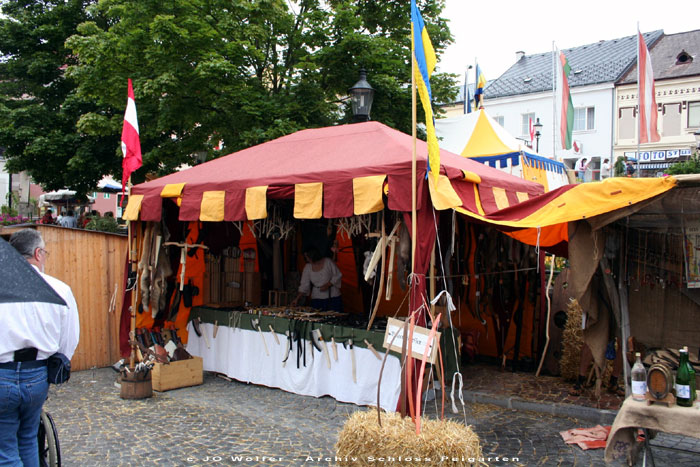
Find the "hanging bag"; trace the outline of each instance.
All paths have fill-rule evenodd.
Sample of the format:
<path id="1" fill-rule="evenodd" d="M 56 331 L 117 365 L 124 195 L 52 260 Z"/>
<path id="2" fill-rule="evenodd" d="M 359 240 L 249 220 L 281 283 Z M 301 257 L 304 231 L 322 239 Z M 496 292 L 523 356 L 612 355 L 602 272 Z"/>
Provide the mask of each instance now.
<path id="1" fill-rule="evenodd" d="M 71 366 L 70 361 L 63 353 L 55 353 L 49 357 L 47 362 L 48 382 L 51 384 L 62 384 L 68 381 L 70 377 Z"/>

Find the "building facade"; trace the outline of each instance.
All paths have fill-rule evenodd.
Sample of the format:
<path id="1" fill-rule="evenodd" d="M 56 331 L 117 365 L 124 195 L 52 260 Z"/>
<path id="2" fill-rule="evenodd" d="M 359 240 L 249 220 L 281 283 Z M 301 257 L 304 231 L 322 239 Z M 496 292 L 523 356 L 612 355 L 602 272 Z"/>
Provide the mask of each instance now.
<path id="1" fill-rule="evenodd" d="M 669 166 L 679 161 L 688 160 L 697 144 L 693 133 L 700 130 L 700 30 L 664 35 L 649 49 L 655 81 L 656 100 L 658 114 L 657 127 L 661 141 L 640 145 L 637 153 L 638 118 L 637 109 L 637 68 L 636 63 L 618 82 L 615 89 L 615 133 L 614 156 L 638 159 L 641 174 L 645 176 L 661 176 Z"/>
<path id="2" fill-rule="evenodd" d="M 504 73 L 485 88 L 484 109 L 510 133 L 530 143 L 529 121 L 536 122 L 538 118 L 542 125 L 539 140 L 532 141 L 532 146 L 541 154 L 563 162 L 572 170 L 578 160 L 585 158 L 592 162 L 593 179 L 597 179 L 600 165 L 605 158 L 612 159 L 615 139 L 616 82 L 630 71 L 636 62 L 636 35 L 561 50 L 569 61 L 571 71 L 568 77 L 574 109 L 573 147 L 568 150 L 562 149 L 558 120 L 559 104 L 555 105 L 556 98 L 553 84 L 555 71 L 554 52 L 529 55 L 519 52 L 515 63 Z M 664 35 L 661 30 L 643 34 L 647 44 L 654 44 Z"/>

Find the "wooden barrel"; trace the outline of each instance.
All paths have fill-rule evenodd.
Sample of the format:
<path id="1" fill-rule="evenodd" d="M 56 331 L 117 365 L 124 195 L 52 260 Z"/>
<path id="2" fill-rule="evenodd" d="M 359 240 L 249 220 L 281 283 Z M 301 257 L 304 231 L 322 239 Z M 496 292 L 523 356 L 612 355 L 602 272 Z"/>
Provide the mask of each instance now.
<path id="1" fill-rule="evenodd" d="M 150 398 L 153 394 L 151 374 L 149 373 L 145 379 L 137 379 L 124 375 L 120 376 L 120 397 L 123 399 L 139 399 Z"/>
<path id="2" fill-rule="evenodd" d="M 649 392 L 655 399 L 660 400 L 665 398 L 671 391 L 673 387 L 673 376 L 670 368 L 664 364 L 656 363 L 651 365 L 647 373 L 647 388 Z"/>

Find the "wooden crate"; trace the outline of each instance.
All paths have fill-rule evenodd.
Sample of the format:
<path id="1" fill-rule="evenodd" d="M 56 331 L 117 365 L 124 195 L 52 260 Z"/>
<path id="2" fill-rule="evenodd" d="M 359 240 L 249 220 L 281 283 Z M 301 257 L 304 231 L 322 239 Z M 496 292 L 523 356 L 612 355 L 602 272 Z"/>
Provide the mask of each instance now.
<path id="1" fill-rule="evenodd" d="M 203 362 L 201 357 L 195 357 L 185 360 L 175 361 L 168 364 L 164 364 L 156 363 L 152 370 L 152 384 L 153 390 L 160 391 L 165 391 L 185 387 L 199 385 L 203 383 Z"/>

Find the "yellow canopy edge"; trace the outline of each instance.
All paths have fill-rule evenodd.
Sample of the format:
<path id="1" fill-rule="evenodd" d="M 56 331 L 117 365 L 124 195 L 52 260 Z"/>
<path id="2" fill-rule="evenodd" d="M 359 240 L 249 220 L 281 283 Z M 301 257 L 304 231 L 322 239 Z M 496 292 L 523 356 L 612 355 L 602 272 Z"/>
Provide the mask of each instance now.
<path id="1" fill-rule="evenodd" d="M 206 191 L 203 193 L 200 210 L 200 221 L 216 222 L 220 222 L 224 220 L 225 191 Z"/>
<path id="2" fill-rule="evenodd" d="M 138 220 L 141 206 L 144 196 L 144 195 L 135 194 L 129 196 L 128 202 L 123 217 L 126 220 L 130 221 L 134 221 Z"/>
<path id="3" fill-rule="evenodd" d="M 495 202 L 499 210 L 504 209 L 510 206 L 505 189 L 498 187 L 492 187 Z"/>
<path id="4" fill-rule="evenodd" d="M 171 198 L 180 197 L 186 183 L 182 183 L 170 184 L 166 184 L 163 188 L 160 195 L 163 198 Z"/>
<path id="5" fill-rule="evenodd" d="M 673 188 L 677 182 L 673 176 L 659 178 L 632 178 L 616 177 L 597 182 L 579 184 L 558 196 L 534 212 L 519 220 L 492 220 L 459 207 L 455 208 L 458 212 L 494 225 L 500 225 L 519 228 L 533 228 L 551 226 L 562 223 L 590 218 L 602 214 L 652 198 Z"/>
<path id="6" fill-rule="evenodd" d="M 322 217 L 323 197 L 323 182 L 314 182 L 312 183 L 307 183 L 295 184 L 294 205 L 294 217 L 298 219 L 317 219 Z"/>
<path id="7" fill-rule="evenodd" d="M 436 210 L 443 210 L 453 208 L 463 204 L 459 196 L 451 185 L 451 183 L 447 177 L 443 175 L 439 175 L 436 182 L 435 177 L 428 177 L 431 199 Z"/>
<path id="8" fill-rule="evenodd" d="M 353 179 L 354 213 L 356 215 L 368 214 L 382 210 L 384 207 L 382 196 L 382 188 L 386 175 L 374 175 L 376 176 L 359 177 Z"/>
<path id="9" fill-rule="evenodd" d="M 267 217 L 266 202 L 266 194 L 268 186 L 264 186 L 250 187 L 246 189 L 246 194 L 245 205 L 246 215 L 249 220 L 262 219 Z"/>
<path id="10" fill-rule="evenodd" d="M 481 177 L 477 174 L 473 172 L 462 170 L 464 180 L 467 181 L 471 182 L 475 184 L 480 184 L 481 182 Z"/>

